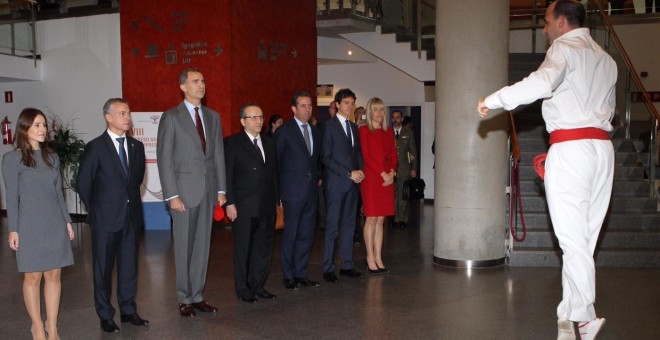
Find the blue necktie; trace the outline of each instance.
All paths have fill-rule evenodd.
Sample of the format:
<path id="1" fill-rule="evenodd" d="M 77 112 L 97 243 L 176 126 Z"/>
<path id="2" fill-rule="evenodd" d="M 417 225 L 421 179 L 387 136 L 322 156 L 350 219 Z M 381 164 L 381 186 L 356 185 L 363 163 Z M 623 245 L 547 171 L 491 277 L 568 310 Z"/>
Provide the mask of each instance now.
<path id="1" fill-rule="evenodd" d="M 128 176 L 127 156 L 124 147 L 124 143 L 125 137 L 120 137 L 115 139 L 119 142 L 119 149 L 118 151 L 120 160 L 122 167 L 123 170 L 126 176 Z"/>
<path id="2" fill-rule="evenodd" d="M 350 123 L 348 120 L 345 120 L 345 124 L 346 132 L 349 142 L 351 146 L 353 145 L 352 142 L 352 136 L 351 132 Z"/>

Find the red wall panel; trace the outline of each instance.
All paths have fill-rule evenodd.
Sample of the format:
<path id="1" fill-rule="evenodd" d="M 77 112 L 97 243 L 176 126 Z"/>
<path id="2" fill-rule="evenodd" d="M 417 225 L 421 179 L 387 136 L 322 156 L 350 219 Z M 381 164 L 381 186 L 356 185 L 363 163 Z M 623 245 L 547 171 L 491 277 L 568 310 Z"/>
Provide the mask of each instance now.
<path id="1" fill-rule="evenodd" d="M 232 65 L 232 112 L 237 112 L 239 107 L 247 102 L 254 101 L 260 104 L 267 118 L 273 114 L 283 115 L 286 119 L 291 116 L 290 101 L 291 95 L 298 90 L 305 90 L 315 95 L 316 79 L 316 31 L 315 2 L 306 0 L 296 1 L 243 1 L 234 3 L 232 19 L 232 56 L 234 61 Z"/>
<path id="2" fill-rule="evenodd" d="M 187 67 L 200 68 L 207 82 L 206 105 L 220 112 L 225 135 L 242 130 L 237 114 L 240 106 L 248 102 L 256 102 L 261 105 L 267 118 L 276 113 L 291 117 L 290 98 L 296 90 L 305 90 L 314 94 L 316 82 L 316 50 L 315 3 L 307 0 L 284 1 L 178 0 L 132 1 L 122 2 L 120 11 L 123 96 L 130 101 L 132 111 L 163 111 L 178 104 L 183 99 L 178 86 L 178 74 Z"/>

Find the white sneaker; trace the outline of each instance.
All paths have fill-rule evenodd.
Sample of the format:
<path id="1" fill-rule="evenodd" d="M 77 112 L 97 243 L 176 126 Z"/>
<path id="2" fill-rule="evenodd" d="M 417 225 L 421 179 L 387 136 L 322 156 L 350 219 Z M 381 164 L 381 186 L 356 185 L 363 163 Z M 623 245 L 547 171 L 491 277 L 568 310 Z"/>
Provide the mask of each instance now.
<path id="1" fill-rule="evenodd" d="M 565 319 L 558 319 L 558 336 L 557 340 L 575 340 L 576 338 L 573 322 L 570 321 Z"/>
<path id="2" fill-rule="evenodd" d="M 605 318 L 597 318 L 589 322 L 583 323 L 585 324 L 580 323 L 579 330 L 580 336 L 582 340 L 593 340 L 601 329 L 605 323 Z"/>

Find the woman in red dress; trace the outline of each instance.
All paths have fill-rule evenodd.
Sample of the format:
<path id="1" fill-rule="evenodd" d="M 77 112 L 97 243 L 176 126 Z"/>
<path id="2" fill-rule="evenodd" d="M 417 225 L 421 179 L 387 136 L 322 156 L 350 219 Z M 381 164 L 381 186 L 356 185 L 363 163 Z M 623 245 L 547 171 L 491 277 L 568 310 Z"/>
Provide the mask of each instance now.
<path id="1" fill-rule="evenodd" d="M 388 272 L 382 260 L 381 254 L 383 238 L 383 225 L 385 216 L 394 215 L 394 188 L 393 184 L 398 161 L 392 129 L 388 127 L 387 118 L 384 105 L 381 99 L 374 97 L 368 101 L 366 109 L 367 114 L 366 125 L 360 127 L 359 132 L 361 144 L 365 178 L 360 185 L 360 189 L 362 197 L 364 214 L 366 218 L 363 232 L 367 256 L 367 268 L 370 274 L 378 274 Z"/>

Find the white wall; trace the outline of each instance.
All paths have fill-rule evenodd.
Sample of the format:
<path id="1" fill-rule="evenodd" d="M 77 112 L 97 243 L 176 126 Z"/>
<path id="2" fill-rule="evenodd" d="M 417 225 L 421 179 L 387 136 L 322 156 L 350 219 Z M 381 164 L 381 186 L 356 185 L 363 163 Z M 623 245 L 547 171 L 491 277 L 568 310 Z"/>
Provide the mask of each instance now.
<path id="1" fill-rule="evenodd" d="M 644 86 L 647 91 L 660 91 L 660 23 L 622 25 L 615 26 L 615 30 L 625 48 L 628 52 L 634 67 L 639 74 L 644 71 L 648 73 L 647 77 L 641 79 Z M 644 120 L 648 119 L 647 113 L 645 112 L 633 112 L 635 120 Z M 654 102 L 656 110 L 660 111 L 660 103 Z"/>
<path id="2" fill-rule="evenodd" d="M 319 65 L 317 69 L 318 79 L 318 84 L 334 84 L 335 93 L 338 89 L 347 87 L 352 89 L 356 93 L 357 99 L 356 106 L 365 106 L 368 100 L 372 97 L 377 96 L 383 99 L 386 105 L 396 105 L 393 103 L 418 103 L 415 105 L 421 105 L 424 101 L 424 87 L 423 83 L 418 81 L 381 60 L 374 63 L 345 64 L 329 65 Z"/>
<path id="3" fill-rule="evenodd" d="M 0 95 L 7 91 L 13 91 L 14 103 L 0 103 L 0 119 L 8 114 L 13 129 L 20 111 L 26 107 L 37 107 L 50 116 L 49 110 L 61 117 L 64 122 L 72 121 L 76 130 L 84 141 L 88 141 L 99 135 L 105 128 L 105 122 L 102 116 L 102 106 L 109 97 L 122 97 L 121 76 L 119 13 L 95 16 L 70 18 L 37 22 L 37 44 L 41 59 L 41 81 L 11 82 L 0 83 Z M 10 146 L 0 145 L 1 154 L 11 150 Z M 2 194 L 2 208 L 5 209 L 5 198 Z M 4 194 L 4 182 L 0 187 Z"/>

